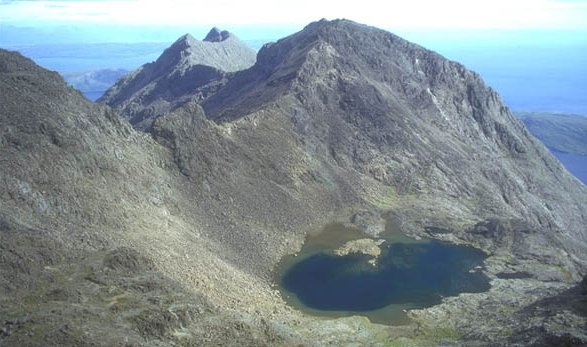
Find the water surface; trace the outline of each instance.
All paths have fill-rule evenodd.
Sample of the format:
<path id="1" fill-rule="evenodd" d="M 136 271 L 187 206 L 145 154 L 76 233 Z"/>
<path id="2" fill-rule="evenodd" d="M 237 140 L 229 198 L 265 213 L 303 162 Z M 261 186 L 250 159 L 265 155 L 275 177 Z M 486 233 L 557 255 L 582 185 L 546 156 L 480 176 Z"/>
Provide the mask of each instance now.
<path id="1" fill-rule="evenodd" d="M 471 247 L 456 245 L 430 240 L 417 240 L 411 239 L 397 232 L 388 232 L 382 237 L 387 241 L 381 245 L 382 252 L 374 266 L 368 262 L 371 258 L 365 255 L 353 254 L 341 257 L 332 254 L 332 250 L 337 248 L 350 239 L 365 238 L 358 230 L 338 224 L 334 224 L 326 227 L 322 234 L 309 237 L 303 249 L 297 256 L 284 259 L 278 277 L 282 293 L 289 304 L 312 315 L 337 317 L 357 314 L 367 316 L 371 321 L 388 324 L 402 324 L 408 322 L 405 310 L 432 306 L 439 303 L 443 297 L 457 295 L 464 292 L 481 292 L 489 289 L 488 278 L 474 269 L 482 264 L 485 257 L 482 252 Z"/>

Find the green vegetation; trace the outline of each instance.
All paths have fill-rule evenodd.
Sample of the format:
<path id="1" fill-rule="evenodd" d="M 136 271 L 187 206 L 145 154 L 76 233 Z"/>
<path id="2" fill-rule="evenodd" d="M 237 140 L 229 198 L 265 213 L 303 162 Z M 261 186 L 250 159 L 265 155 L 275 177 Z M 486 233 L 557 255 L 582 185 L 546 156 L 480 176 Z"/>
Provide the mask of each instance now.
<path id="1" fill-rule="evenodd" d="M 386 190 L 378 194 L 373 195 L 369 201 L 370 205 L 371 204 L 377 208 L 385 210 L 391 208 L 397 200 L 397 194 L 396 190 L 394 186 L 389 186 Z"/>

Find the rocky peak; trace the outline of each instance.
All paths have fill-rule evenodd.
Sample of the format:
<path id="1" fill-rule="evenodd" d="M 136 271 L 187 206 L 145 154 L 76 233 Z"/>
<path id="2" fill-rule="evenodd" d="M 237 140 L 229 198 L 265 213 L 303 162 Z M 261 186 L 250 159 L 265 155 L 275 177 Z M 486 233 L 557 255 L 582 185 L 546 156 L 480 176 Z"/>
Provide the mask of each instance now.
<path id="1" fill-rule="evenodd" d="M 203 41 L 199 41 L 189 34 L 183 35 L 168 48 L 163 53 L 154 64 L 165 66 L 169 69 L 183 69 L 187 66 L 203 65 L 212 67 L 225 72 L 231 72 L 244 69 L 252 65 L 255 61 L 255 51 L 233 35 L 226 31 L 221 31 L 214 27 Z"/>
<path id="2" fill-rule="evenodd" d="M 182 45 L 188 46 L 192 43 L 198 40 L 191 35 L 192 34 L 186 33 L 178 38 L 171 46 L 180 45 L 184 44 Z"/>
<path id="3" fill-rule="evenodd" d="M 210 31 L 206 36 L 203 41 L 210 42 L 221 42 L 229 38 L 231 35 L 228 31 L 224 30 L 222 31 L 216 27 L 213 27 Z"/>
<path id="4" fill-rule="evenodd" d="M 258 65 L 262 65 L 266 67 L 271 67 L 289 60 L 295 60 L 301 64 L 303 56 L 321 43 L 327 43 L 331 45 L 348 45 L 352 43 L 357 35 L 361 30 L 377 29 L 362 25 L 346 20 L 340 20 L 328 21 L 323 19 L 319 21 L 311 23 L 299 32 L 275 42 L 264 45 L 259 52 L 258 57 Z M 389 35 L 393 35 L 392 34 L 385 32 Z"/>
<path id="5" fill-rule="evenodd" d="M 107 104 L 116 109 L 136 127 L 143 129 L 149 129 L 154 119 L 182 104 L 189 99 L 200 101 L 211 95 L 224 80 L 227 74 L 248 68 L 254 64 L 256 59 L 256 52 L 230 33 L 213 28 L 202 42 L 187 34 L 183 35 L 161 54 L 155 62 L 144 65 L 137 70 L 127 75 L 107 91 L 99 101 Z"/>
<path id="6" fill-rule="evenodd" d="M 460 64 L 449 62 L 437 54 L 383 30 L 342 19 L 330 21 L 324 19 L 309 24 L 301 31 L 275 42 L 264 45 L 259 51 L 254 68 L 240 75 L 210 101 L 207 106 L 207 113 L 215 119 L 217 115 L 217 109 L 230 102 L 237 94 L 239 100 L 248 93 L 254 94 L 256 100 L 261 100 L 248 83 L 255 80 L 266 80 L 272 87 L 271 91 L 266 90 L 271 95 L 264 95 L 263 102 L 274 96 L 281 95 L 280 91 L 289 89 L 296 83 L 302 92 L 311 83 L 323 84 L 339 76 L 344 80 L 343 76 L 354 76 L 384 83 L 392 82 L 396 85 L 409 79 L 415 79 L 414 84 L 418 84 L 428 78 L 438 78 L 441 67 L 434 64 L 452 64 L 461 72 L 466 71 Z M 241 87 L 242 91 L 232 90 Z"/>
<path id="7" fill-rule="evenodd" d="M 342 68 L 341 73 L 346 73 L 353 69 L 371 73 L 377 78 L 381 78 L 381 73 L 402 73 L 406 70 L 412 71 L 416 62 L 413 55 L 420 55 L 419 63 L 426 63 L 430 60 L 439 59 L 446 62 L 441 56 L 386 31 L 365 25 L 342 19 L 330 21 L 324 19 L 308 25 L 301 31 L 275 43 L 265 45 L 259 52 L 257 65 L 261 66 L 265 71 L 271 71 L 277 67 L 287 66 L 298 69 L 305 65 L 312 64 L 314 69 L 323 69 L 327 68 L 326 62 L 334 57 L 337 62 L 337 68 Z"/>
<path id="8" fill-rule="evenodd" d="M 177 39 L 171 46 L 166 49 L 166 51 L 170 51 L 169 50 L 177 52 L 190 49 L 196 45 L 197 40 L 193 36 L 188 33 L 186 33 Z"/>

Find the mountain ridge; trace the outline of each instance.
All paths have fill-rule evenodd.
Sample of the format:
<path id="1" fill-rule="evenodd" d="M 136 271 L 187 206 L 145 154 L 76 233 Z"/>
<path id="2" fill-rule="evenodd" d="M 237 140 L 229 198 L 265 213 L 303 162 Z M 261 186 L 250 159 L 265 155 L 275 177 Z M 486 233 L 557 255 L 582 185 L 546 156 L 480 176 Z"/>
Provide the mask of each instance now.
<path id="1" fill-rule="evenodd" d="M 227 344 L 237 340 L 251 346 L 283 339 L 272 327 L 264 334 L 259 320 L 247 318 L 247 306 L 265 310 L 263 300 L 270 307 L 278 302 L 262 279 L 252 275 L 255 261 L 244 271 L 236 268 L 235 254 L 246 252 L 212 240 L 207 234 L 234 233 L 233 238 L 248 234 L 238 226 L 229 224 L 233 214 L 221 216 L 219 211 L 226 211 L 215 197 L 190 188 L 177 170 L 168 150 L 143 133 L 137 132 L 107 106 L 91 103 L 77 91 L 67 85 L 57 73 L 45 70 L 17 53 L 0 50 L 0 183 L 0 309 L 1 323 L 0 343 L 10 345 L 47 345 L 78 346 L 88 343 L 115 345 L 125 341 L 138 344 L 168 344 L 183 342 L 199 345 L 213 343 Z M 174 338 L 174 332 L 187 327 L 195 333 Z M 260 236 L 250 236 L 249 244 L 253 247 Z M 244 256 L 240 263 L 247 263 L 251 257 Z"/>

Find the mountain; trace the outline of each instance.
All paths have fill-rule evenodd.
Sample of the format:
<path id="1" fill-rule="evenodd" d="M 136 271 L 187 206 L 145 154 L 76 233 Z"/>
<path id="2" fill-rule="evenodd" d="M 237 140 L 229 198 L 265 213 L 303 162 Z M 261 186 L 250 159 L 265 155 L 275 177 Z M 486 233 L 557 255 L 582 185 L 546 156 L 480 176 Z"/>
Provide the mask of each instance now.
<path id="1" fill-rule="evenodd" d="M 211 66 L 191 65 L 182 54 L 189 38 L 179 39 L 154 63 L 142 67 L 119 82 L 104 99 L 143 132 L 134 129 L 107 106 L 88 102 L 54 73 L 42 69 L 15 53 L 0 51 L 0 181 L 0 237 L 0 316 L 5 318 L 0 343 L 11 345 L 115 345 L 119 343 L 157 345 L 381 345 L 385 344 L 444 345 L 584 344 L 584 286 L 578 283 L 587 271 L 587 189 L 571 176 L 504 106 L 499 96 L 476 75 L 459 64 L 384 31 L 345 20 L 312 22 L 299 32 L 262 48 L 250 69 L 227 73 Z M 275 267 L 283 255 L 299 250 L 308 232 L 333 221 L 349 221 L 353 215 L 387 213 L 406 234 L 477 246 L 488 255 L 484 270 L 493 285 L 488 292 L 445 298 L 440 305 L 409 312 L 413 321 L 409 326 L 391 327 L 370 323 L 366 318 L 316 319 L 289 308 L 273 287 Z M 167 105 L 144 119 L 129 117 L 129 109 L 144 110 L 155 107 L 152 100 L 167 100 Z M 216 45 L 231 40 L 215 29 L 206 44 Z"/>
<path id="2" fill-rule="evenodd" d="M 576 185 L 573 179 L 511 113 L 503 104 L 497 94 L 483 83 L 478 75 L 467 70 L 461 65 L 383 31 L 344 21 L 314 23 L 301 32 L 267 46 L 259 52 L 256 66 L 235 75 L 219 91 L 202 103 L 208 118 L 223 124 L 255 118 L 280 118 L 279 123 L 296 137 L 314 163 L 349 176 L 356 173 L 397 189 L 399 193 L 437 201 L 448 212 L 459 212 L 461 218 L 479 219 L 499 215 L 526 220 L 536 227 L 553 231 L 574 230 L 577 237 L 584 238 L 582 196 L 567 195 Z M 418 211 L 420 223 L 427 219 Z"/>
<path id="3" fill-rule="evenodd" d="M 163 53 L 155 62 L 146 64 L 137 70 L 125 76 L 107 91 L 98 101 L 107 104 L 117 110 L 137 128 L 146 129 L 150 127 L 154 119 L 181 104 L 191 99 L 200 100 L 206 97 L 221 85 L 228 74 L 251 67 L 255 61 L 255 51 L 229 32 L 213 28 L 203 41 L 195 40 L 191 35 L 187 34 L 181 37 L 167 49 Z"/>
<path id="4" fill-rule="evenodd" d="M 549 148 L 553 150 L 572 154 L 587 155 L 587 117 L 578 115 L 550 113 L 526 112 L 517 112 L 516 116 L 522 120 L 530 132 L 539 139 Z"/>
<path id="5" fill-rule="evenodd" d="M 262 176 L 281 187 L 285 196 L 297 197 L 309 206 L 321 206 L 315 192 L 337 206 L 373 206 L 393 212 L 403 230 L 417 235 L 473 244 L 492 255 L 487 263 L 491 273 L 530 273 L 532 291 L 541 292 L 546 296 L 558 290 L 547 284 L 578 280 L 585 272 L 587 199 L 586 190 L 512 114 L 493 90 L 484 84 L 479 76 L 458 64 L 384 31 L 342 20 L 314 22 L 300 32 L 261 48 L 254 67 L 237 73 L 213 94 L 201 102 L 201 108 L 186 106 L 156 120 L 152 132 L 156 140 L 174 150 L 174 157 L 183 174 L 200 184 L 219 178 L 244 189 L 251 187 L 250 178 Z M 419 318 L 432 325 L 439 321 L 450 322 L 461 331 L 473 331 L 481 339 L 494 339 L 493 326 L 509 325 L 502 320 L 513 301 L 519 310 L 530 304 L 528 288 L 506 280 L 496 279 L 494 290 L 483 298 L 502 308 L 474 316 L 463 306 L 455 311 L 455 303 L 417 313 Z M 210 143 L 203 126 L 186 124 L 189 114 L 197 114 L 201 122 L 222 127 L 230 147 L 213 156 L 203 143 Z M 506 305 L 503 300 L 503 287 L 509 287 L 508 296 L 516 298 Z M 523 330 L 530 318 L 521 316 L 515 329 Z M 482 305 L 479 297 L 468 303 L 467 307 Z M 315 187 L 304 194 L 299 193 L 310 186 Z M 451 230 L 446 235 L 433 230 Z M 223 143 L 217 136 L 212 141 Z"/>
<path id="6" fill-rule="evenodd" d="M 221 42 L 227 40 L 232 35 L 227 31 L 224 30 L 222 31 L 214 26 L 209 32 L 203 40 L 203 41 L 208 42 Z"/>

